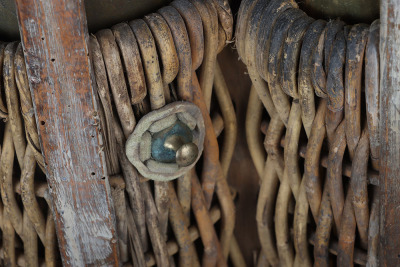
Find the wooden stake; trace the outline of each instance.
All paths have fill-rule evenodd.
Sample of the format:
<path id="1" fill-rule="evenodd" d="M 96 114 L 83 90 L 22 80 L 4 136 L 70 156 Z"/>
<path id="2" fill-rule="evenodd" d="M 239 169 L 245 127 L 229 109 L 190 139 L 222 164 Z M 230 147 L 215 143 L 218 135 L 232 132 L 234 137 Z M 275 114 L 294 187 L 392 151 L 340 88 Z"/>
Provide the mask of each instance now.
<path id="1" fill-rule="evenodd" d="M 400 266 L 400 225 L 399 221 L 400 215 L 400 185 L 399 181 L 400 167 L 400 95 L 399 91 L 400 85 L 400 3 L 398 0 L 381 0 L 380 46 L 380 110 L 380 129 L 381 155 L 380 178 L 380 237 L 379 262 L 380 266 Z"/>
<path id="2" fill-rule="evenodd" d="M 93 89 L 95 85 L 89 59 L 88 42 L 89 38 L 83 1 L 63 0 L 46 1 L 42 0 L 16 0 L 21 35 L 30 86 L 34 104 L 41 145 L 45 161 L 48 182 L 53 204 L 53 213 L 55 220 L 60 250 L 64 266 L 108 265 L 118 266 L 117 236 L 115 230 L 115 219 L 103 149 L 103 141 L 99 131 L 98 107 Z"/>

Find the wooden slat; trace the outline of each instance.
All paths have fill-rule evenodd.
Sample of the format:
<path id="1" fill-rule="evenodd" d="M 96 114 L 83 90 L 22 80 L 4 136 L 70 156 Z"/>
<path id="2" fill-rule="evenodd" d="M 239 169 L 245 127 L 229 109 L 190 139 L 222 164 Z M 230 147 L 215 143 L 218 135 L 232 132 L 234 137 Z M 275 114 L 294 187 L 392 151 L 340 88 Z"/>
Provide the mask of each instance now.
<path id="1" fill-rule="evenodd" d="M 88 55 L 88 35 L 83 1 L 65 0 L 16 0 L 18 17 L 32 95 L 34 100 L 37 123 L 41 139 L 41 147 L 45 158 L 47 177 L 52 197 L 58 239 L 64 266 L 111 265 L 118 265 L 117 237 L 115 231 L 115 220 L 103 150 L 103 145 L 99 130 L 99 122 L 97 102 L 93 90 L 94 82 Z"/>
<path id="2" fill-rule="evenodd" d="M 381 0 L 380 52 L 380 116 L 381 165 L 380 172 L 380 248 L 379 252 L 380 266 L 400 266 L 400 225 L 399 221 L 400 215 L 400 121 L 400 18 L 400 0 Z"/>

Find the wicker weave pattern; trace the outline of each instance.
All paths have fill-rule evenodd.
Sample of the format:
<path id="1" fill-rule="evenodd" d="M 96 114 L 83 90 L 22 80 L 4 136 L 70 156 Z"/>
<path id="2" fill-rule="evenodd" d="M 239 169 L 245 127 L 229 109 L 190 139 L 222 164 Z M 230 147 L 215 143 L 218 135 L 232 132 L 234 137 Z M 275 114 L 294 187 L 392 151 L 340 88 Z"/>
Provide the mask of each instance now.
<path id="1" fill-rule="evenodd" d="M 367 184 L 378 185 L 379 155 L 378 129 L 379 125 L 379 21 L 375 21 L 371 26 L 363 24 L 349 26 L 339 20 L 325 21 L 312 19 L 299 9 L 294 0 L 243 0 L 240 8 L 236 32 L 237 48 L 242 61 L 246 64 L 253 85 L 250 95 L 247 118 L 247 137 L 252 157 L 262 182 L 257 207 L 257 222 L 262 248 L 258 263 L 262 266 L 329 266 L 334 259 L 338 266 L 351 266 L 355 263 L 363 265 L 377 266 L 378 226 L 378 208 L 376 188 Z M 269 121 L 263 121 L 262 113 L 264 108 L 268 111 Z M 264 144 L 257 133 L 260 126 L 265 136 Z M 309 243 L 314 244 L 314 252 L 310 251 Z M 263 146 L 269 155 L 264 159 Z"/>
<path id="2" fill-rule="evenodd" d="M 90 37 L 90 56 L 95 76 L 100 107 L 99 121 L 104 137 L 107 166 L 116 215 L 121 261 L 128 265 L 141 266 L 166 266 L 178 264 L 182 266 L 196 266 L 227 265 L 228 254 L 236 266 L 244 262 L 233 235 L 234 221 L 234 197 L 226 181 L 226 176 L 230 163 L 236 138 L 236 120 L 231 100 L 223 77 L 215 57 L 232 36 L 233 18 L 227 1 L 217 0 L 178 0 L 144 18 L 116 25 L 109 29 L 102 30 Z M 58 251 L 51 205 L 44 176 L 45 164 L 41 154 L 29 85 L 24 63 L 22 47 L 17 43 L 2 44 L 0 46 L 0 62 L 6 102 L 0 97 L 0 116 L 5 122 L 0 164 L 2 197 L 0 224 L 3 235 L 1 257 L 6 266 L 59 266 L 61 262 Z M 203 168 L 198 175 L 194 169 L 182 177 L 172 182 L 152 182 L 141 176 L 128 160 L 125 154 L 125 142 L 142 116 L 171 102 L 181 100 L 190 101 L 199 106 L 207 128 L 203 158 Z M 213 87 L 221 111 L 210 116 L 209 112 Z M 219 159 L 219 146 L 216 138 L 222 131 L 225 136 Z M 213 226 L 221 217 L 222 221 L 219 235 Z M 198 67 L 200 75 L 199 83 L 195 71 Z M 14 164 L 14 154 L 18 160 Z M 179 252 L 179 258 L 173 255 Z"/>

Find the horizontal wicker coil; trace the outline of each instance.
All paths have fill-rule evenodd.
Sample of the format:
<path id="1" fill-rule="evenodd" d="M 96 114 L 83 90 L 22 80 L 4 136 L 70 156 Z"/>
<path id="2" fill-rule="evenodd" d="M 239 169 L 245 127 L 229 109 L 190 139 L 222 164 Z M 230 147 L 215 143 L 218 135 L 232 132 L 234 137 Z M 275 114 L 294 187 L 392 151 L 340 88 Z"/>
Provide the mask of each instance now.
<path id="1" fill-rule="evenodd" d="M 352 266 L 356 264 L 377 266 L 379 231 L 378 223 L 379 205 L 376 191 L 379 182 L 379 20 L 369 25 L 364 24 L 348 25 L 338 19 L 329 21 L 315 20 L 299 9 L 297 3 L 291 0 L 244 0 L 239 9 L 236 33 L 236 46 L 240 57 L 246 65 L 252 82 L 246 124 L 247 139 L 251 155 L 261 180 L 257 209 L 257 221 L 260 241 L 262 248 L 258 258 L 260 266 L 330 266 L 333 261 L 339 266 Z M 314 251 L 310 251 L 309 240 L 314 244 Z M 264 136 L 264 142 L 259 136 L 260 129 Z M 264 108 L 269 115 L 264 116 Z M 268 153 L 265 159 L 264 150 Z"/>

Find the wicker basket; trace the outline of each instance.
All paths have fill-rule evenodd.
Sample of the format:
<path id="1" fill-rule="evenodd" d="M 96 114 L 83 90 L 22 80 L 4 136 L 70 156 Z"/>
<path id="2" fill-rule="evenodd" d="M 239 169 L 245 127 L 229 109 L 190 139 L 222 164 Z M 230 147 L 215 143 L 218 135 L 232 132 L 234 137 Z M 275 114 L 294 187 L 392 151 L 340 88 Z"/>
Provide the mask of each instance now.
<path id="1" fill-rule="evenodd" d="M 296 2 L 291 0 L 242 1 L 239 13 L 236 34 L 236 43 L 239 55 L 247 67 L 253 85 L 250 95 L 247 117 L 247 139 L 253 160 L 261 180 L 261 184 L 257 208 L 257 222 L 262 249 L 257 262 L 262 266 L 328 266 L 336 262 L 338 266 L 353 266 L 353 264 L 377 266 L 377 257 L 379 233 L 379 206 L 376 189 L 379 179 L 379 21 L 375 21 L 371 25 L 361 24 L 350 26 L 339 20 L 314 20 L 298 8 Z M 264 143 L 259 136 L 260 127 L 265 136 Z M 269 116 L 263 116 L 265 107 Z M 264 158 L 264 147 L 268 156 Z"/>
<path id="2" fill-rule="evenodd" d="M 232 37 L 233 18 L 227 1 L 214 0 L 200 1 L 177 0 L 142 19 L 116 25 L 109 29 L 101 30 L 90 38 L 90 55 L 95 76 L 100 107 L 99 121 L 103 135 L 104 150 L 115 211 L 120 257 L 123 264 L 138 266 L 168 266 L 177 263 L 181 266 L 200 266 L 200 262 L 207 264 L 227 265 L 228 255 L 235 266 L 244 261 L 233 234 L 234 222 L 234 193 L 229 188 L 226 178 L 236 140 L 236 121 L 231 100 L 216 58 L 217 54 Z M 4 266 L 61 266 L 61 258 L 59 254 L 48 186 L 45 177 L 45 165 L 41 152 L 34 111 L 25 66 L 22 46 L 18 43 L 0 43 L 0 65 L 5 98 L 0 98 L 0 117 L 4 120 L 1 156 L 1 196 L 0 225 L 2 232 L 2 247 L 0 253 Z M 204 120 L 205 142 L 201 166 L 194 167 L 177 180 L 168 182 L 152 181 L 140 174 L 125 155 L 125 141 L 134 130 L 139 120 L 169 103 L 183 101 L 196 103 Z M 221 134 L 225 135 L 219 158 L 219 145 L 216 138 Z M 217 101 L 212 102 L 213 88 Z M 196 69 L 200 75 L 197 81 Z"/>

